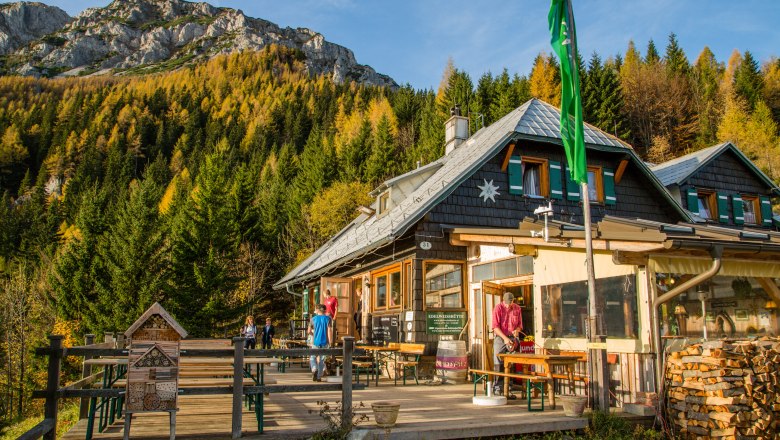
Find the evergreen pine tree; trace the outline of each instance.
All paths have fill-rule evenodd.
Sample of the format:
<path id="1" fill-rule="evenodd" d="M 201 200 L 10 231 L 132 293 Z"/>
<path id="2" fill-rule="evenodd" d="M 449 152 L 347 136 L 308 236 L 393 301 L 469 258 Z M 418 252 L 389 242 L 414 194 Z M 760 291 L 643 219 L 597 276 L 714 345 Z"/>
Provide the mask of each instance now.
<path id="1" fill-rule="evenodd" d="M 669 41 L 666 50 L 664 59 L 667 70 L 670 74 L 686 74 L 690 71 L 690 66 L 687 58 L 683 50 L 679 45 L 676 34 L 672 32 L 669 36 Z"/>
<path id="2" fill-rule="evenodd" d="M 98 313 L 96 317 L 101 323 L 100 328 L 107 330 L 121 330 L 127 328 L 152 304 L 157 301 L 162 301 L 169 272 L 169 245 L 166 237 L 167 233 L 159 213 L 158 204 L 162 195 L 162 189 L 152 178 L 147 178 L 133 185 L 127 198 L 120 203 L 116 214 L 99 247 L 100 272 L 102 276 L 96 278 L 97 306 Z"/>
<path id="3" fill-rule="evenodd" d="M 717 139 L 717 128 L 723 100 L 719 88 L 720 79 L 723 69 L 715 58 L 711 50 L 706 45 L 697 58 L 692 70 L 692 79 L 694 87 L 694 97 L 698 114 L 698 123 L 697 146 L 702 147 L 714 144 Z"/>
<path id="4" fill-rule="evenodd" d="M 645 64 L 650 65 L 657 64 L 660 60 L 660 56 L 655 45 L 653 40 L 651 38 L 648 43 L 647 48 L 646 55 L 644 60 Z"/>
<path id="5" fill-rule="evenodd" d="M 504 69 L 501 74 L 496 77 L 493 86 L 493 95 L 492 104 L 490 108 L 490 121 L 494 122 L 503 117 L 517 106 L 516 103 L 515 90 L 512 86 L 507 69 Z"/>
<path id="6" fill-rule="evenodd" d="M 100 238 L 106 229 L 106 217 L 104 213 L 108 205 L 106 194 L 94 187 L 84 192 L 79 214 L 72 231 L 66 239 L 66 245 L 55 261 L 53 270 L 50 278 L 53 300 L 59 316 L 67 320 L 81 321 L 85 330 L 97 332 L 106 329 L 103 325 L 102 310 L 99 306 L 96 284 L 97 279 L 100 275 L 96 270 Z"/>
<path id="7" fill-rule="evenodd" d="M 206 155 L 204 163 L 199 169 L 192 192 L 173 220 L 171 236 L 171 264 L 172 270 L 166 298 L 166 307 L 192 335 L 201 337 L 218 335 L 227 321 L 235 317 L 235 311 L 229 307 L 228 298 L 239 282 L 233 270 L 240 242 L 237 219 L 229 195 L 230 187 L 227 160 L 219 148 L 217 152 Z"/>
<path id="8" fill-rule="evenodd" d="M 611 134 L 622 139 L 626 139 L 630 137 L 630 132 L 627 122 L 622 114 L 623 104 L 623 96 L 621 90 L 621 86 L 617 70 L 612 64 L 608 63 L 603 66 L 601 71 L 597 90 L 599 94 L 598 103 L 599 103 L 597 112 L 595 116 L 594 125 Z"/>
<path id="9" fill-rule="evenodd" d="M 745 51 L 742 61 L 736 71 L 734 77 L 734 91 L 745 100 L 751 109 L 755 107 L 756 103 L 761 97 L 763 90 L 763 79 L 760 73 L 758 63 L 754 58 L 750 51 Z"/>
<path id="10" fill-rule="evenodd" d="M 373 144 L 366 168 L 366 181 L 375 184 L 395 175 L 398 171 L 398 162 L 394 144 L 390 130 L 389 120 L 383 116 L 376 129 L 373 138 Z"/>
<path id="11" fill-rule="evenodd" d="M 599 100 L 600 96 L 599 88 L 603 74 L 603 69 L 601 59 L 598 54 L 594 51 L 589 62 L 587 73 L 584 78 L 581 96 L 582 96 L 583 118 L 586 122 L 595 124 L 596 117 L 600 104 Z"/>
<path id="12" fill-rule="evenodd" d="M 474 95 L 473 108 L 475 115 L 470 121 L 473 131 L 476 131 L 483 127 L 488 125 L 494 121 L 491 111 L 495 94 L 495 88 L 493 76 L 490 72 L 486 72 L 479 78 Z"/>

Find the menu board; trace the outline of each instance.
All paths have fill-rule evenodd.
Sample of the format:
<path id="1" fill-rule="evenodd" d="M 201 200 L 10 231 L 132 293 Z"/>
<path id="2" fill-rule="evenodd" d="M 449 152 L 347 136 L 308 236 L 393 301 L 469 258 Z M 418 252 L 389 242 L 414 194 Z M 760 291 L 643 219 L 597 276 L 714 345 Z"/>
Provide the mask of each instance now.
<path id="1" fill-rule="evenodd" d="M 383 315 L 381 316 L 372 316 L 372 322 L 371 335 L 373 343 L 376 345 L 381 345 L 387 342 L 399 342 L 399 315 Z"/>

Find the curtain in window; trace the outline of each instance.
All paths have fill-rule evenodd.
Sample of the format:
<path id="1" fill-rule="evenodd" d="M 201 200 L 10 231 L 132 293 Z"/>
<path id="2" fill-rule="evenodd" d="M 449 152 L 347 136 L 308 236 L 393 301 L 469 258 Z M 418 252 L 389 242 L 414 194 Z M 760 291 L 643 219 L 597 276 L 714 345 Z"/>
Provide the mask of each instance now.
<path id="1" fill-rule="evenodd" d="M 746 200 L 744 198 L 742 202 L 743 206 L 743 214 L 745 223 L 753 224 L 757 223 L 756 220 L 756 215 L 754 207 L 754 204 L 752 200 Z"/>
<path id="2" fill-rule="evenodd" d="M 699 216 L 705 219 L 709 219 L 712 218 L 711 215 L 709 204 L 707 202 L 706 198 L 701 197 L 700 196 L 698 200 L 699 210 Z"/>
<path id="3" fill-rule="evenodd" d="M 524 164 L 523 177 L 523 187 L 526 195 L 537 196 L 541 196 L 540 179 L 540 172 L 538 165 Z"/>

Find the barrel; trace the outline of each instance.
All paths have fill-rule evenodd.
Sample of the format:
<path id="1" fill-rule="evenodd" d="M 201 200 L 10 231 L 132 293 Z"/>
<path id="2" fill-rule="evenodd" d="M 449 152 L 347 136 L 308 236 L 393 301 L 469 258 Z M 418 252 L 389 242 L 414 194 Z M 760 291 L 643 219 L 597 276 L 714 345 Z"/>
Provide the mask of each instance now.
<path id="1" fill-rule="evenodd" d="M 466 382 L 468 367 L 468 359 L 465 341 L 439 341 L 437 350 L 436 363 L 437 376 L 441 377 L 444 380 L 454 382 Z"/>

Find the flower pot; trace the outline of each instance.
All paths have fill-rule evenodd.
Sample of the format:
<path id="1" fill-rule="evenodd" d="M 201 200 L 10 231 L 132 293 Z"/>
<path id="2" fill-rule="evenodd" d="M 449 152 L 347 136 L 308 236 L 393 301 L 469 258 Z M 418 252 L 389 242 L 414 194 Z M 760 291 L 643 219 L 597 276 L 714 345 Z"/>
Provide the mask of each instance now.
<path id="1" fill-rule="evenodd" d="M 572 396 L 560 396 L 556 398 L 562 402 L 565 415 L 571 417 L 581 417 L 584 411 L 584 409 L 587 403 L 587 397 L 583 396 Z"/>
<path id="2" fill-rule="evenodd" d="M 390 428 L 395 426 L 400 407 L 400 403 L 385 401 L 371 403 L 372 408 L 376 424 L 380 427 L 385 428 Z"/>

